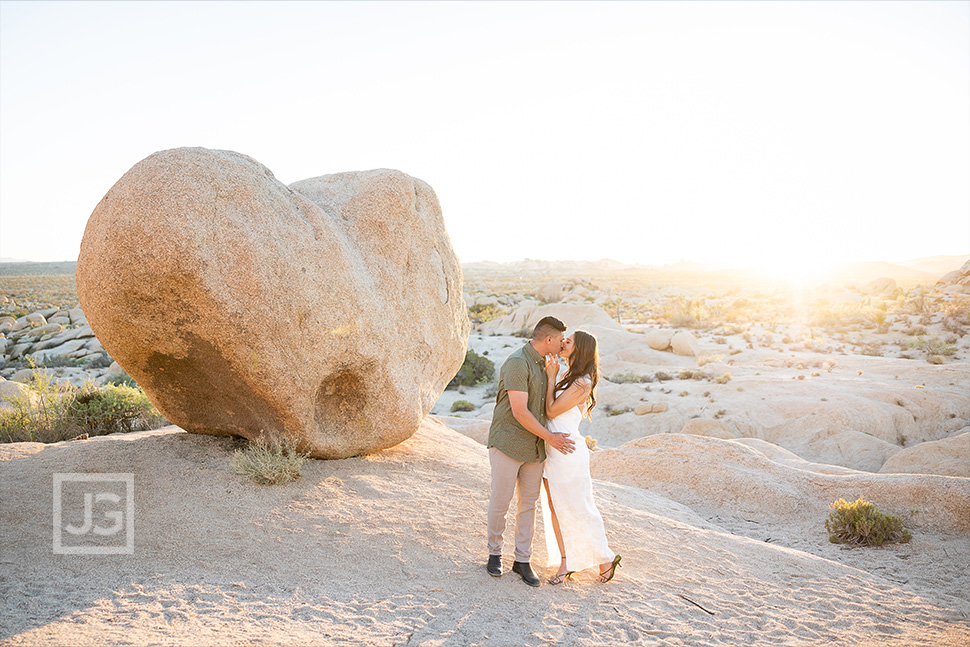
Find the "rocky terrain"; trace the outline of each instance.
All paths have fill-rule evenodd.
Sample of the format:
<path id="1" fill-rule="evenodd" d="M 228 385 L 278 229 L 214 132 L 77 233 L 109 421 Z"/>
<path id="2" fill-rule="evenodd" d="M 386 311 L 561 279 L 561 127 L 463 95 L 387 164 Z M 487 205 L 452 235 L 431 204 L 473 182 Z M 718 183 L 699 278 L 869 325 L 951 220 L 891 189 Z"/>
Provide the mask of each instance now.
<path id="1" fill-rule="evenodd" d="M 0 447 L 5 578 L 0 583 L 0 638 L 13 645 L 166 643 L 191 634 L 201 643 L 221 635 L 248 642 L 392 644 L 809 645 L 874 643 L 890 645 L 964 645 L 970 638 L 970 380 L 970 266 L 925 276 L 830 278 L 825 284 L 792 286 L 734 274 L 592 265 L 529 265 L 465 267 L 465 300 L 473 325 L 467 348 L 499 366 L 537 319 L 549 313 L 597 335 L 603 359 L 597 409 L 581 429 L 597 441 L 590 465 L 612 548 L 625 557 L 617 581 L 600 588 L 585 574 L 561 587 L 529 589 L 513 578 L 488 579 L 481 564 L 489 465 L 484 447 L 494 399 L 495 380 L 444 391 L 414 437 L 393 448 L 363 457 L 312 462 L 300 480 L 282 488 L 259 488 L 232 474 L 227 462 L 240 441 L 185 433 L 177 428 L 53 444 L 17 443 Z M 50 478 L 57 471 L 132 472 L 137 476 L 135 556 L 91 558 L 50 555 Z M 24 358 L 40 352 L 47 362 L 72 352 L 85 366 L 46 368 L 64 381 L 102 380 L 121 371 L 92 341 L 69 351 L 71 341 L 92 340 L 78 310 L 47 311 L 42 322 L 32 311 L 7 321 L 3 376 L 22 385 Z M 823 523 L 831 502 L 860 496 L 902 519 L 913 535 L 910 543 L 852 549 L 830 542 Z M 545 564 L 541 529 L 534 564 Z M 27 335 L 54 322 L 65 329 Z M 21 350 L 11 358 L 15 325 Z"/>

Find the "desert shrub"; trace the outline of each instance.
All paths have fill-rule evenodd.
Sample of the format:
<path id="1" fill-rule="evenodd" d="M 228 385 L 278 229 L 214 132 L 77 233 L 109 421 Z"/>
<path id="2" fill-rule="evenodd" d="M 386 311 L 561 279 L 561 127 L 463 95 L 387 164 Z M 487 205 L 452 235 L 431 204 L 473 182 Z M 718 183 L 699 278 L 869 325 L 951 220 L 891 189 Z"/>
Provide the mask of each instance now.
<path id="1" fill-rule="evenodd" d="M 669 374 L 663 371 L 657 371 L 654 376 L 657 381 L 661 382 L 670 380 L 673 378 Z"/>
<path id="2" fill-rule="evenodd" d="M 522 328 L 511 333 L 513 337 L 526 338 L 531 338 L 533 331 L 528 328 Z"/>
<path id="3" fill-rule="evenodd" d="M 943 356 L 939 355 L 931 355 L 927 357 L 927 362 L 931 364 L 938 365 L 943 364 L 945 361 Z"/>
<path id="4" fill-rule="evenodd" d="M 480 355 L 471 350 L 467 350 L 462 366 L 448 385 L 448 388 L 455 388 L 461 386 L 474 386 L 492 381 L 494 377 L 495 366 L 493 362 L 487 358 Z"/>
<path id="5" fill-rule="evenodd" d="M 39 360 L 34 360 L 34 365 L 38 367 L 47 368 L 68 368 L 79 367 L 84 363 L 79 360 L 62 355 L 52 355 Z"/>
<path id="6" fill-rule="evenodd" d="M 475 304 L 468 308 L 469 317 L 473 322 L 482 323 L 495 319 L 505 314 L 504 310 L 493 304 Z"/>
<path id="7" fill-rule="evenodd" d="M 885 324 L 887 317 L 887 313 L 885 309 L 881 308 L 873 308 L 866 308 L 863 312 L 865 319 L 878 326 Z"/>
<path id="8" fill-rule="evenodd" d="M 605 405 L 604 410 L 607 416 L 611 417 L 627 413 L 633 410 L 629 407 L 615 407 L 611 405 Z"/>
<path id="9" fill-rule="evenodd" d="M 68 408 L 69 415 L 73 423 L 84 428 L 89 435 L 101 435 L 118 432 L 129 432 L 141 429 L 147 429 L 164 425 L 166 421 L 154 408 L 144 392 L 139 388 L 123 385 L 111 385 L 101 388 L 89 383 L 76 392 Z"/>
<path id="10" fill-rule="evenodd" d="M 729 372 L 724 372 L 721 376 L 714 378 L 714 382 L 718 384 L 725 384 L 730 381 L 732 376 Z"/>
<path id="11" fill-rule="evenodd" d="M 679 372 L 678 378 L 681 380 L 687 380 L 691 379 L 696 380 L 701 380 L 705 379 L 709 377 L 705 372 L 697 370 L 684 369 Z"/>
<path id="12" fill-rule="evenodd" d="M 698 367 L 702 367 L 707 364 L 713 362 L 719 362 L 723 360 L 723 355 L 709 355 L 703 354 L 697 357 L 697 363 Z"/>
<path id="13" fill-rule="evenodd" d="M 452 405 L 450 409 L 451 412 L 469 412 L 475 410 L 476 406 L 472 403 L 466 400 L 456 400 Z"/>
<path id="14" fill-rule="evenodd" d="M 46 371 L 35 368 L 26 393 L 11 399 L 12 409 L 0 410 L 0 442 L 22 442 L 26 441 L 49 443 L 66 440 L 85 434 L 91 436 L 153 429 L 168 423 L 154 407 L 140 388 L 127 386 L 111 385 L 100 388 L 91 383 L 79 388 L 66 384 L 57 384 Z"/>
<path id="15" fill-rule="evenodd" d="M 948 344 L 942 340 L 936 337 L 925 338 L 920 337 L 913 340 L 908 340 L 906 344 L 908 348 L 923 351 L 930 355 L 938 355 L 949 356 L 955 354 L 957 349 L 954 344 Z"/>
<path id="16" fill-rule="evenodd" d="M 876 341 L 872 343 L 866 344 L 861 348 L 861 353 L 866 356 L 882 356 L 883 352 L 882 345 Z"/>
<path id="17" fill-rule="evenodd" d="M 246 449 L 235 451 L 229 465 L 235 473 L 246 477 L 258 484 L 263 485 L 283 484 L 301 477 L 301 468 L 309 458 L 309 453 L 300 453 L 291 441 L 275 438 L 271 440 L 262 440 L 250 442 Z"/>
<path id="18" fill-rule="evenodd" d="M 104 352 L 87 361 L 86 368 L 106 368 L 110 367 L 114 360 Z"/>
<path id="19" fill-rule="evenodd" d="M 119 375 L 114 375 L 108 378 L 105 382 L 106 384 L 127 386 L 135 388 L 140 388 L 135 380 L 126 374 Z"/>
<path id="20" fill-rule="evenodd" d="M 609 381 L 616 384 L 629 383 L 648 383 L 653 381 L 655 377 L 645 374 L 639 374 L 632 372 L 628 372 L 626 373 L 618 373 L 613 375 L 608 378 Z"/>
<path id="21" fill-rule="evenodd" d="M 927 334 L 927 329 L 923 326 L 915 325 L 907 328 L 903 331 L 905 335 L 915 336 L 919 336 Z"/>
<path id="22" fill-rule="evenodd" d="M 895 541 L 903 543 L 910 542 L 911 533 L 903 527 L 902 520 L 895 516 L 885 515 L 878 510 L 874 504 L 860 497 L 855 503 L 850 503 L 841 498 L 829 506 L 832 510 L 825 522 L 826 529 L 830 534 L 829 540 L 833 543 L 845 543 L 853 545 L 876 546 Z"/>
<path id="23" fill-rule="evenodd" d="M 490 398 L 495 398 L 498 393 L 498 383 L 492 383 L 486 387 L 485 394 L 484 392 L 485 397 Z"/>
<path id="24" fill-rule="evenodd" d="M 659 314 L 673 325 L 680 327 L 698 327 L 706 325 L 710 319 L 710 314 L 705 305 L 704 300 L 700 299 L 687 299 L 683 297 L 675 297 L 664 303 Z"/>

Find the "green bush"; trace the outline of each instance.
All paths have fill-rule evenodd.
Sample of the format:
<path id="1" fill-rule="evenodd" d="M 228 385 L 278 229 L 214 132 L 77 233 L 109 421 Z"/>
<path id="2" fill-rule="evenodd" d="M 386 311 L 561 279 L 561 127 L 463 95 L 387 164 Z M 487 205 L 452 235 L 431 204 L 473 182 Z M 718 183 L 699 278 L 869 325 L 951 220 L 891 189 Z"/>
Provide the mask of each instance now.
<path id="1" fill-rule="evenodd" d="M 300 478 L 302 467 L 309 459 L 309 453 L 300 453 L 292 442 L 286 439 L 282 440 L 275 438 L 271 440 L 259 440 L 250 442 L 246 449 L 236 451 L 230 461 L 230 467 L 235 473 L 246 477 L 260 485 L 282 484 Z"/>
<path id="2" fill-rule="evenodd" d="M 902 520 L 895 516 L 885 515 L 878 510 L 874 504 L 860 497 L 854 504 L 841 499 L 829 505 L 832 510 L 825 522 L 825 527 L 830 534 L 829 538 L 832 543 L 845 543 L 853 545 L 876 546 L 895 541 L 906 543 L 910 541 L 911 533 L 903 527 Z"/>
<path id="3" fill-rule="evenodd" d="M 464 400 L 456 400 L 452 405 L 450 409 L 451 412 L 469 412 L 475 410 L 476 408 L 474 404 L 468 401 Z"/>
<path id="4" fill-rule="evenodd" d="M 493 362 L 487 358 L 479 355 L 472 350 L 468 350 L 463 363 L 460 369 L 448 385 L 448 388 L 455 388 L 459 386 L 474 386 L 487 383 L 493 380 L 494 376 L 495 367 Z"/>
<path id="5" fill-rule="evenodd" d="M 633 409 L 629 407 L 615 407 L 611 405 L 606 405 L 604 408 L 605 414 L 609 417 L 620 415 L 633 411 Z"/>
<path id="6" fill-rule="evenodd" d="M 53 377 L 45 371 L 35 368 L 27 392 L 10 400 L 14 408 L 0 410 L 0 442 L 22 442 L 26 441 L 49 443 L 71 439 L 83 434 L 96 435 L 152 429 L 163 426 L 168 423 L 153 406 L 141 389 L 136 387 L 110 385 L 100 388 L 91 383 L 80 388 L 54 382 Z"/>
<path id="7" fill-rule="evenodd" d="M 164 419 L 154 408 L 143 391 L 139 388 L 125 385 L 109 385 L 102 388 L 89 384 L 77 391 L 68 409 L 68 413 L 74 424 L 84 427 L 88 435 L 101 435 L 118 432 L 129 432 L 155 426 L 161 426 L 165 423 Z"/>
<path id="8" fill-rule="evenodd" d="M 105 353 L 101 353 L 88 360 L 86 364 L 87 368 L 106 368 L 110 367 L 114 360 Z"/>
<path id="9" fill-rule="evenodd" d="M 119 375 L 114 375 L 108 378 L 105 383 L 112 385 L 122 385 L 136 388 L 140 388 L 135 380 L 126 374 Z"/>
<path id="10" fill-rule="evenodd" d="M 81 366 L 84 364 L 79 360 L 74 358 L 70 358 L 64 355 L 52 355 L 40 360 L 34 360 L 33 366 L 48 368 L 72 368 Z M 29 357 L 28 361 L 33 358 Z"/>
<path id="11" fill-rule="evenodd" d="M 936 337 L 925 338 L 921 337 L 913 340 L 907 340 L 906 344 L 908 348 L 925 351 L 928 355 L 935 355 L 950 356 L 956 354 L 957 348 L 954 344 L 949 344 Z"/>
<path id="12" fill-rule="evenodd" d="M 505 314 L 504 310 L 493 304 L 476 304 L 468 307 L 468 312 L 470 320 L 476 323 L 482 323 L 493 320 Z"/>

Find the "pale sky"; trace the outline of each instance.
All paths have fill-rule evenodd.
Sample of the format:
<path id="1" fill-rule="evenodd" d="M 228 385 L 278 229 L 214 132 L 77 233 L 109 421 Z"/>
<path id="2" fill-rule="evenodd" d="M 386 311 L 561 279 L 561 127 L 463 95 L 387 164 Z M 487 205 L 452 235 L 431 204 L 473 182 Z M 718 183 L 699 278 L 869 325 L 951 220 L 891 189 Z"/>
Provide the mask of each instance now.
<path id="1" fill-rule="evenodd" d="M 970 253 L 970 2 L 170 2 L 2 2 L 0 6 L 0 256 L 40 261 L 76 259 L 86 220 L 100 199 L 128 168 L 157 150 L 186 146 L 236 150 L 262 162 L 284 183 L 334 172 L 393 167 L 427 181 L 437 192 L 454 248 L 462 261 L 611 258 L 629 263 L 664 264 L 684 259 L 769 266 Z"/>

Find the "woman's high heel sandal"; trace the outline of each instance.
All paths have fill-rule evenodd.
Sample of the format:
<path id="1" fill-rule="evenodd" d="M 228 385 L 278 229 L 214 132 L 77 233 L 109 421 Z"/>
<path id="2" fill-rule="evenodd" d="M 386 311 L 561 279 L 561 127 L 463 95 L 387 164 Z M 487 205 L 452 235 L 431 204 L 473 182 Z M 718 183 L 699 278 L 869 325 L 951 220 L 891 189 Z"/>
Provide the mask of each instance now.
<path id="1" fill-rule="evenodd" d="M 615 574 L 616 568 L 620 566 L 621 556 L 616 554 L 611 566 L 608 570 L 600 572 L 599 579 L 600 583 L 606 583 L 613 579 Z"/>
<path id="2" fill-rule="evenodd" d="M 566 580 L 571 579 L 571 576 L 575 573 L 572 571 L 568 571 L 563 574 L 557 574 L 547 580 L 549 584 L 556 585 L 563 583 Z M 565 562 L 565 558 L 562 558 L 561 562 Z"/>

